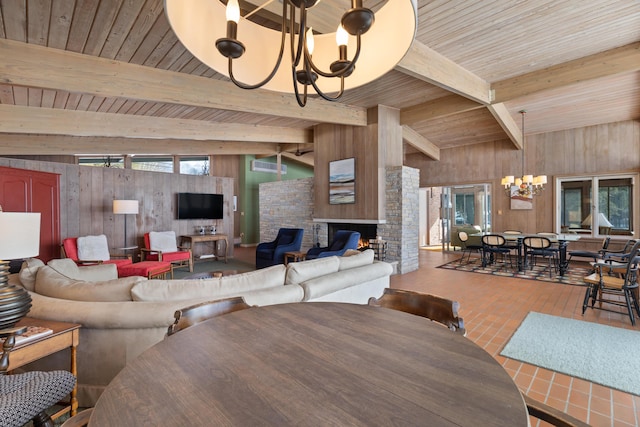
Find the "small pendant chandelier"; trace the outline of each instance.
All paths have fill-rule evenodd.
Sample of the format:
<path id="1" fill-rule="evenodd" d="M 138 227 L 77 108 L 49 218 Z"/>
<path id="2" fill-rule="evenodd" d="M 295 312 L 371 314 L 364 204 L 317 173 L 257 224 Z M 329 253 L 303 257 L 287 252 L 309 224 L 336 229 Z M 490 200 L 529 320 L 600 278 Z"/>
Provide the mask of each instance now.
<path id="1" fill-rule="evenodd" d="M 547 183 L 547 175 L 539 175 L 534 177 L 533 175 L 524 173 L 525 167 L 524 155 L 525 149 L 525 118 L 526 110 L 520 110 L 521 118 L 522 140 L 523 147 L 522 152 L 522 173 L 521 177 L 516 177 L 509 175 L 502 178 L 501 183 L 504 187 L 507 196 L 511 197 L 514 191 L 520 196 L 525 197 L 529 197 L 540 194 L 544 190 Z M 511 188 L 515 186 L 515 191 Z"/>
<path id="2" fill-rule="evenodd" d="M 226 7 L 220 0 L 165 0 L 165 10 L 170 25 L 184 46 L 201 61 L 218 72 L 227 76 L 237 86 L 244 89 L 262 88 L 282 92 L 294 93 L 298 104 L 302 107 L 306 106 L 309 87 L 322 98 L 331 101 L 340 99 L 345 90 L 371 82 L 391 70 L 404 56 L 413 41 L 417 27 L 416 0 L 388 0 L 375 12 L 363 6 L 363 0 L 351 0 L 351 7 L 340 16 L 335 16 L 338 25 L 335 33 L 318 34 L 309 26 L 308 11 L 317 6 L 320 0 L 282 0 L 279 31 L 265 27 L 248 18 L 274 1 L 270 0 L 242 17 L 238 0 L 228 0 Z M 320 13 L 329 14 L 329 3 Z M 330 20 L 329 16 L 322 19 L 323 24 Z M 348 49 L 348 44 L 355 45 L 355 50 Z"/>

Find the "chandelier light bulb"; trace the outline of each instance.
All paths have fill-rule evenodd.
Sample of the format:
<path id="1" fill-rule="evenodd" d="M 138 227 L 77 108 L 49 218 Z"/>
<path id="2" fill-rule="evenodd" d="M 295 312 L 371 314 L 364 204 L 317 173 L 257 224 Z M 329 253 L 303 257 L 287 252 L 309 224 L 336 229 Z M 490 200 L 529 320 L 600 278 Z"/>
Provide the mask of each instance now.
<path id="1" fill-rule="evenodd" d="M 314 45 L 314 40 L 312 28 L 311 26 L 307 31 L 306 34 L 306 45 L 309 55 L 313 55 Z"/>
<path id="2" fill-rule="evenodd" d="M 339 25 L 337 30 L 336 33 L 336 42 L 338 46 L 347 46 L 349 34 L 347 32 L 342 26 L 343 25 Z"/>
<path id="3" fill-rule="evenodd" d="M 239 21 L 240 15 L 240 10 L 238 0 L 229 0 L 227 4 L 226 11 L 226 17 L 227 21 L 232 21 L 236 23 L 236 25 Z"/>

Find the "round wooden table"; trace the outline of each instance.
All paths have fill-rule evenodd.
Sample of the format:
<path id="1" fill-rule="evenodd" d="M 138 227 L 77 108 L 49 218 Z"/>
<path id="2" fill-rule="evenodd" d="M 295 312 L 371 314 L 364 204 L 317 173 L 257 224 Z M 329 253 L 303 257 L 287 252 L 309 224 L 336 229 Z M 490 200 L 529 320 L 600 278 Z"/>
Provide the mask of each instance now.
<path id="1" fill-rule="evenodd" d="M 527 410 L 520 392 L 505 370 L 486 352 L 471 341 L 427 319 L 390 309 L 341 303 L 296 303 L 252 308 L 217 317 L 174 334 L 143 353 L 124 368 L 109 385 L 95 406 L 89 426 L 134 426 L 293 425 L 316 426 L 342 425 L 365 426 L 379 425 L 470 426 L 529 426 Z"/>

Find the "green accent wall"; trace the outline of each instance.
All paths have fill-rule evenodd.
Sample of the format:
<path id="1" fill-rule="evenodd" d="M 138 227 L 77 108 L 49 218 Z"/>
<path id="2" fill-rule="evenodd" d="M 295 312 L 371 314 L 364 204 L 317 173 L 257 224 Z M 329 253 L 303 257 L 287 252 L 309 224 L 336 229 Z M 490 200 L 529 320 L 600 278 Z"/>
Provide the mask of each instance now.
<path id="1" fill-rule="evenodd" d="M 241 156 L 239 183 L 240 196 L 238 202 L 238 209 L 240 213 L 240 222 L 241 244 L 254 244 L 259 243 L 259 184 L 267 182 L 273 182 L 278 180 L 277 173 L 257 172 L 251 171 L 251 161 L 256 159 L 256 156 Z M 314 173 L 313 168 L 297 162 L 283 159 L 282 164 L 287 166 L 287 173 L 281 176 L 282 181 L 313 177 Z M 275 158 L 259 160 L 276 163 Z"/>

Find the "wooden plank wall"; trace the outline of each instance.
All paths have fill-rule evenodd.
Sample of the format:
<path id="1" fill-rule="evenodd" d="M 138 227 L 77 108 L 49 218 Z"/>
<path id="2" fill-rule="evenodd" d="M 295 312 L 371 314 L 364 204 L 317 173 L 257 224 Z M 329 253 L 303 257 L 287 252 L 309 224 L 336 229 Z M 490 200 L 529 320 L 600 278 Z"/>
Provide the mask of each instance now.
<path id="1" fill-rule="evenodd" d="M 420 169 L 420 187 L 429 187 L 488 182 L 493 186 L 492 210 L 493 224 L 495 230 L 516 229 L 526 232 L 552 231 L 554 226 L 554 178 L 581 175 L 640 171 L 640 121 L 626 121 L 551 133 L 527 136 L 525 148 L 525 171 L 534 175 L 545 174 L 549 177 L 547 187 L 543 194 L 534 198 L 533 210 L 510 210 L 510 199 L 505 196 L 499 180 L 505 175 L 521 175 L 521 152 L 514 149 L 509 141 L 504 140 L 478 145 L 465 146 L 441 150 L 441 161 L 433 161 L 421 155 L 408 155 L 404 165 Z M 634 224 L 640 228 L 640 213 L 637 208 L 634 213 Z M 635 200 L 640 199 L 637 182 Z"/>
<path id="2" fill-rule="evenodd" d="M 234 218 L 233 205 L 233 195 L 237 193 L 236 180 L 231 177 L 199 176 L 174 174 L 123 169 L 93 167 L 70 164 L 17 159 L 0 158 L 0 165 L 5 166 L 60 174 L 60 223 L 61 238 L 86 235 L 105 234 L 112 248 L 122 247 L 124 243 L 124 221 L 127 216 L 127 246 L 135 244 L 143 248 L 143 234 L 150 231 L 174 230 L 177 235 L 193 234 L 195 225 L 216 225 L 219 234 L 227 234 L 230 240 L 229 255 L 233 257 Z M 218 193 L 224 195 L 224 220 L 176 220 L 177 205 L 176 192 L 191 192 Z M 113 199 L 132 199 L 139 200 L 140 211 L 139 215 L 116 215 L 112 213 L 112 203 Z M 226 161 L 215 162 L 211 170 L 232 173 L 231 162 L 227 157 Z"/>

